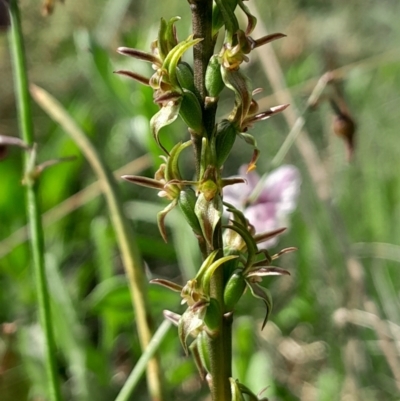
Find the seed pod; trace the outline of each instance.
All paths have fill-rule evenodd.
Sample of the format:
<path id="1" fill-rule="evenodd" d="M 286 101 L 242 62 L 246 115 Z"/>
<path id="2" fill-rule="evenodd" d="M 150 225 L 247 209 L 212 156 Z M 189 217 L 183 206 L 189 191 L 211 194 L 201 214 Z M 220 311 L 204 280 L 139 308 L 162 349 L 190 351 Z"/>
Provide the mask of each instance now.
<path id="1" fill-rule="evenodd" d="M 224 291 L 224 295 L 225 313 L 233 311 L 234 308 L 242 296 L 246 287 L 246 283 L 242 274 L 241 270 L 238 270 L 232 274 L 225 287 Z"/>
<path id="2" fill-rule="evenodd" d="M 236 136 L 239 132 L 236 125 L 228 120 L 224 119 L 218 124 L 216 138 L 216 147 L 217 166 L 222 167 L 230 153 L 236 139 Z"/>
<path id="3" fill-rule="evenodd" d="M 194 211 L 197 199 L 194 190 L 190 188 L 185 188 L 187 189 L 181 191 L 179 195 L 178 204 L 185 218 L 195 233 L 195 234 L 199 235 L 203 234 L 197 217 Z"/>
<path id="4" fill-rule="evenodd" d="M 225 85 L 222 78 L 221 71 L 221 67 L 218 59 L 218 55 L 213 55 L 210 60 L 206 70 L 205 79 L 205 86 L 209 97 L 218 97 L 220 93 L 223 89 Z"/>
<path id="5" fill-rule="evenodd" d="M 180 115 L 184 121 L 188 126 L 190 128 L 198 134 L 200 134 L 203 132 L 202 111 L 199 101 L 194 93 L 187 89 L 183 89 L 183 97 L 179 112 Z"/>

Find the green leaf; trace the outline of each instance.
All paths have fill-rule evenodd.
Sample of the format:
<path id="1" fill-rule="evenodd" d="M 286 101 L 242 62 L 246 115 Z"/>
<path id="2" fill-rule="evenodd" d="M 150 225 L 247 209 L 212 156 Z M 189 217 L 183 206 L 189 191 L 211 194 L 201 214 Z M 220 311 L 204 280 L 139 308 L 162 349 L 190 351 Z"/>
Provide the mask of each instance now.
<path id="1" fill-rule="evenodd" d="M 237 122 L 240 127 L 247 114 L 251 104 L 252 96 L 251 85 L 249 80 L 239 69 L 235 70 L 228 69 L 226 68 L 222 68 L 222 77 L 224 82 L 227 87 L 235 93 L 235 107 L 233 111 L 229 117 L 230 120 Z"/>
<path id="2" fill-rule="evenodd" d="M 190 335 L 197 337 L 201 330 L 204 325 L 203 316 L 206 310 L 207 303 L 205 303 L 195 308 L 190 307 L 184 312 L 179 321 L 178 330 L 178 334 L 181 344 L 187 356 L 188 354 L 188 349 L 187 340 Z"/>
<path id="3" fill-rule="evenodd" d="M 222 215 L 222 201 L 219 195 L 215 196 L 211 201 L 207 201 L 204 194 L 202 193 L 198 196 L 195 208 L 195 213 L 198 219 L 205 239 L 211 249 L 213 248 L 213 236 L 215 228 L 220 220 Z"/>

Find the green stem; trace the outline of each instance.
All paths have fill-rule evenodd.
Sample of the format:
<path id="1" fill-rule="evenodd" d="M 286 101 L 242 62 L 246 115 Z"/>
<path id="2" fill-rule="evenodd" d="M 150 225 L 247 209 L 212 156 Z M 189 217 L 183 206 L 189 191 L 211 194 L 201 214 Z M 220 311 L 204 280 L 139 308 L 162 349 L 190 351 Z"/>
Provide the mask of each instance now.
<path id="1" fill-rule="evenodd" d="M 199 37 L 204 39 L 194 47 L 194 75 L 195 85 L 203 100 L 204 107 L 203 114 L 203 122 L 206 129 L 206 135 L 210 139 L 214 132 L 216 107 L 207 107 L 206 100 L 207 94 L 205 88 L 205 74 L 208 63 L 214 51 L 214 44 L 212 38 L 212 0 L 189 0 L 192 14 L 192 21 L 194 37 Z M 226 319 L 221 313 L 219 328 L 214 336 L 208 336 L 207 344 L 210 360 L 210 370 L 209 385 L 213 401 L 231 401 L 230 384 L 229 379 L 232 375 L 231 370 L 232 349 L 231 346 L 231 319 Z M 223 269 L 217 269 L 211 279 L 210 287 L 211 289 L 211 296 L 217 300 L 221 307 L 221 311 L 224 310 L 223 297 L 224 282 Z M 222 234 L 221 223 L 215 228 L 214 239 L 214 249 L 222 249 Z M 200 152 L 196 151 L 195 156 L 200 158 Z M 200 160 L 196 159 L 196 165 L 200 166 Z M 199 181 L 203 177 L 198 177 Z"/>
<path id="2" fill-rule="evenodd" d="M 47 281 L 45 272 L 43 231 L 38 199 L 38 185 L 36 181 L 30 178 L 35 149 L 29 152 L 25 152 L 24 158 L 25 180 L 27 209 L 30 231 L 32 254 L 40 322 L 44 333 L 44 340 L 45 362 L 48 379 L 48 394 L 51 401 L 62 401 L 55 358 L 55 344 L 51 321 L 51 312 Z M 17 0 L 11 0 L 9 4 L 10 8 L 11 24 L 10 43 L 14 65 L 16 95 L 21 136 L 28 146 L 34 146 L 34 134 L 27 74 L 20 15 Z"/>

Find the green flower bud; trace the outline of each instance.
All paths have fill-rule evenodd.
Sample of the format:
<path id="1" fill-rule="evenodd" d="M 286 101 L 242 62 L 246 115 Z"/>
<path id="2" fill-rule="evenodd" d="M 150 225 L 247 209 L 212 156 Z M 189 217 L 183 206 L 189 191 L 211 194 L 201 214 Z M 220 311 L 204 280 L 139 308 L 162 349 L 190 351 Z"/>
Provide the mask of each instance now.
<path id="1" fill-rule="evenodd" d="M 178 204 L 185 218 L 193 230 L 197 235 L 201 235 L 202 231 L 197 217 L 195 213 L 195 207 L 197 199 L 194 190 L 190 188 L 185 188 L 187 189 L 181 191 L 178 200 Z"/>
<path id="2" fill-rule="evenodd" d="M 221 66 L 218 59 L 218 55 L 213 55 L 210 60 L 206 70 L 205 79 L 205 86 L 208 93 L 208 96 L 213 97 L 218 97 L 220 93 L 223 89 L 225 85 L 222 78 L 221 70 Z"/>
<path id="3" fill-rule="evenodd" d="M 224 292 L 224 296 L 225 312 L 231 312 L 234 308 L 242 296 L 244 292 L 246 287 L 246 283 L 241 271 L 242 270 L 238 270 L 232 274 L 225 287 Z"/>
<path id="4" fill-rule="evenodd" d="M 218 124 L 216 138 L 216 142 L 215 149 L 216 147 L 217 165 L 218 167 L 222 167 L 230 153 L 236 139 L 236 136 L 239 132 L 236 125 L 228 120 L 224 119 Z"/>

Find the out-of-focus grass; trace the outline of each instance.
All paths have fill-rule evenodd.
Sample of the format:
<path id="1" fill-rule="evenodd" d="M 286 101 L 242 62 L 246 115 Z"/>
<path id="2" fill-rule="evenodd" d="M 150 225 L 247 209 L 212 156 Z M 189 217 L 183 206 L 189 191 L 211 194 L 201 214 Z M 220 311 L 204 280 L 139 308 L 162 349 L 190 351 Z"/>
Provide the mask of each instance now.
<path id="1" fill-rule="evenodd" d="M 309 79 L 318 79 L 327 69 L 354 65 L 346 71 L 343 84 L 347 102 L 358 125 L 355 160 L 347 164 L 343 144 L 331 131 L 332 112 L 326 102 L 306 116 L 306 129 L 328 173 L 328 185 L 333 195 L 324 204 L 319 200 L 305 164 L 293 146 L 284 160 L 301 168 L 303 180 L 298 210 L 292 215 L 290 231 L 282 237 L 278 247 L 297 246 L 299 251 L 281 258 L 280 264 L 290 269 L 292 276 L 264 282 L 272 291 L 275 305 L 271 320 L 262 333 L 258 326 L 264 310 L 247 295 L 240 305 L 235 326 L 235 374 L 256 391 L 269 386 L 264 395 L 273 400 L 398 400 L 400 391 L 399 332 L 400 318 L 399 287 L 400 189 L 398 128 L 400 124 L 400 55 L 399 4 L 397 0 L 377 2 L 361 0 L 328 2 L 287 0 L 271 2 L 256 2 L 268 31 L 282 31 L 289 36 L 273 44 L 296 105 L 301 111 L 312 89 Z M 57 5 L 54 16 L 43 20 L 37 2 L 22 3 L 31 79 L 59 98 L 97 146 L 112 170 L 148 152 L 155 163 L 160 163 L 147 123 L 156 109 L 150 90 L 111 73 L 122 67 L 150 75 L 150 66 L 116 55 L 115 48 L 122 45 L 148 49 L 160 17 L 183 16 L 177 26 L 180 39 L 189 35 L 189 9 L 182 1 L 155 2 L 122 2 L 116 10 L 112 1 L 71 1 Z M 98 197 L 46 229 L 46 246 L 50 262 L 49 281 L 52 290 L 61 370 L 67 399 L 84 400 L 86 393 L 99 400 L 113 399 L 140 355 L 138 340 L 133 334 L 134 319 L 128 291 L 103 200 Z M 40 338 L 35 315 L 29 254 L 26 244 L 21 244 L 0 260 L 0 322 L 16 322 L 17 333 L 0 335 L 0 395 L 6 400 L 24 400 L 39 394 L 44 383 Z M 157 232 L 155 212 L 164 207 L 154 191 L 122 184 L 128 214 L 139 236 L 138 241 L 146 261 L 149 277 L 165 277 L 181 282 L 192 276 L 199 258 L 177 213 L 167 217 L 170 243 L 165 245 Z M 41 185 L 43 207 L 46 211 L 96 180 L 89 167 L 67 135 L 34 106 L 40 160 L 75 154 L 78 161 L 58 165 L 44 172 Z M 0 242 L 25 223 L 19 151 L 13 150 L 0 164 Z M 171 398 L 201 399 L 201 385 L 192 362 L 183 356 L 175 331 L 171 330 L 163 347 L 162 361 Z M 0 37 L 0 134 L 13 135 L 17 129 L 7 42 L 4 33 Z M 257 168 L 263 174 L 290 130 L 280 115 L 256 126 L 254 130 L 262 154 Z M 164 308 L 179 311 L 179 299 L 163 288 L 150 287 L 153 312 L 161 321 Z M 252 151 L 238 142 L 226 164 L 226 175 L 234 174 L 240 164 L 247 162 Z M 257 86 L 262 86 L 268 107 L 275 104 L 260 63 L 254 62 L 247 67 Z M 362 265 L 363 285 L 355 288 L 346 266 L 348 254 L 343 242 Z M 188 135 L 179 122 L 160 134 L 166 147 Z M 135 400 L 147 399 L 143 381 L 135 394 Z M 193 171 L 189 165 L 181 166 L 189 180 Z M 154 175 L 153 167 L 142 174 Z M 229 104 L 228 92 L 223 101 Z"/>

